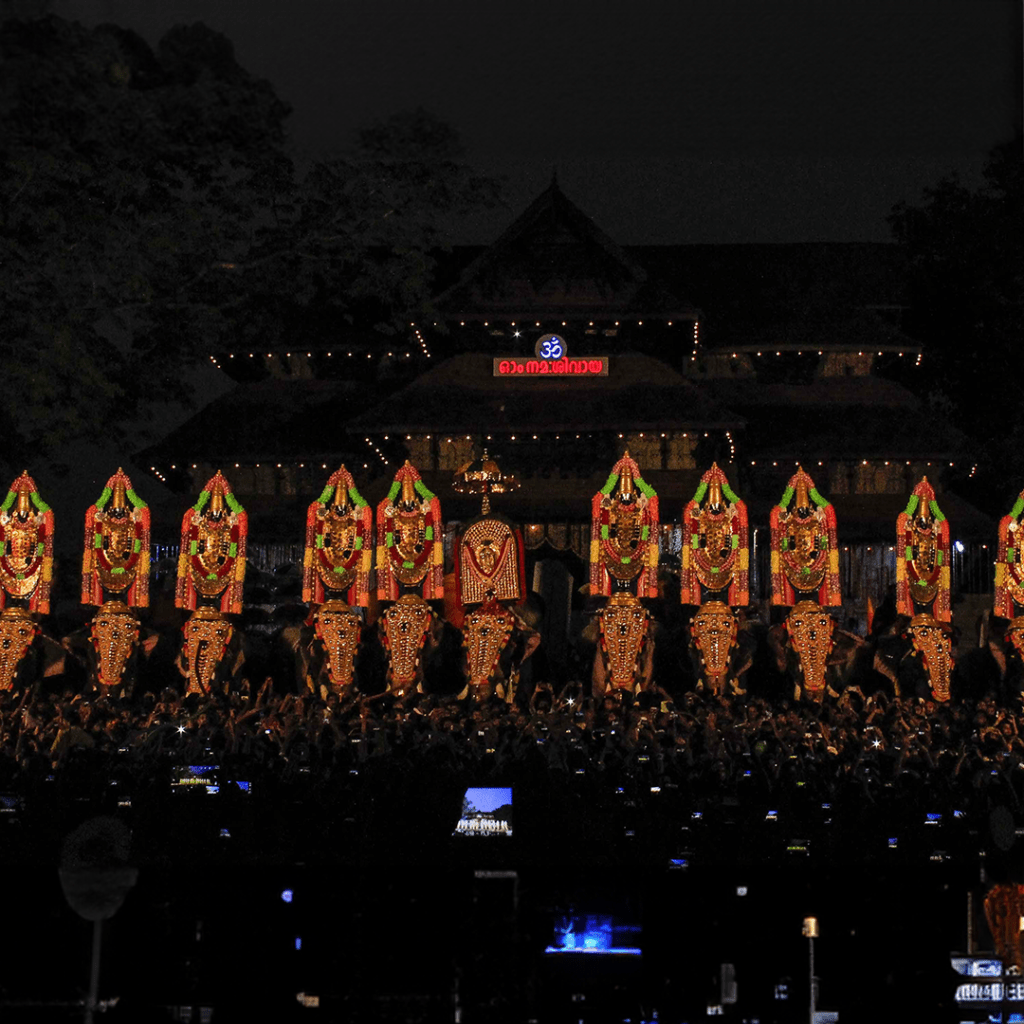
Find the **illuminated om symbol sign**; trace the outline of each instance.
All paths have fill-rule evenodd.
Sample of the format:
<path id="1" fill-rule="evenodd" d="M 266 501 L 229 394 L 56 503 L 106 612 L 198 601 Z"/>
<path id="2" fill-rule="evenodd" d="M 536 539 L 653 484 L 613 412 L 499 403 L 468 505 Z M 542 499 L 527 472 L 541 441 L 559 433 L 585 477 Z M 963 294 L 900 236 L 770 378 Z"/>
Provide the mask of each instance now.
<path id="1" fill-rule="evenodd" d="M 540 344 L 538 356 L 544 359 L 560 359 L 564 354 L 565 350 L 562 340 L 556 336 L 551 336 Z"/>

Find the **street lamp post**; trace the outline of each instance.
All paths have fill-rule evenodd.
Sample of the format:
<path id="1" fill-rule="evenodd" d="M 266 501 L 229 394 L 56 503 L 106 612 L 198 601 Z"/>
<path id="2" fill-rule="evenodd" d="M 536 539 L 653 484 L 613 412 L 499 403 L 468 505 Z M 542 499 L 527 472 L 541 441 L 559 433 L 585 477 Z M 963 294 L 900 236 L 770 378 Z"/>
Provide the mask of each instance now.
<path id="1" fill-rule="evenodd" d="M 817 917 L 806 917 L 803 922 L 802 934 L 809 940 L 809 1024 L 815 1024 L 817 991 L 817 979 L 815 975 L 814 958 L 814 941 L 819 935 Z"/>

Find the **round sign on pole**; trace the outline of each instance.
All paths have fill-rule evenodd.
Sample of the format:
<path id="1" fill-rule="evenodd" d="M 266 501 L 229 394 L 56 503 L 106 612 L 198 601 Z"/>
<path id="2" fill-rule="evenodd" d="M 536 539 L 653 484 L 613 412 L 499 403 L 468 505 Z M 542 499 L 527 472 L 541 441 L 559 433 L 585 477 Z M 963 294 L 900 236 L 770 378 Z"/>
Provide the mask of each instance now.
<path id="1" fill-rule="evenodd" d="M 535 353 L 538 358 L 554 360 L 564 358 L 567 354 L 567 345 L 564 339 L 556 334 L 545 334 L 539 338 L 535 345 Z"/>
<path id="2" fill-rule="evenodd" d="M 119 909 L 136 880 L 139 871 L 128 863 L 131 835 L 126 825 L 117 819 L 105 816 L 89 819 L 74 830 L 65 841 L 59 875 L 64 894 L 71 908 L 86 920 L 95 921 L 109 919 Z"/>

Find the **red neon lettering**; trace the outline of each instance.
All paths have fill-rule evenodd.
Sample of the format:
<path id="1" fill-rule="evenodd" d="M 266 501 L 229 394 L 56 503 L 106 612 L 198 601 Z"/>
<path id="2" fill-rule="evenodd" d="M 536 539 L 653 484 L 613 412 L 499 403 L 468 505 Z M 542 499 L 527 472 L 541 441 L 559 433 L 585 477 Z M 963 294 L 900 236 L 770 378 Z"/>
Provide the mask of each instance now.
<path id="1" fill-rule="evenodd" d="M 495 362 L 495 374 L 502 376 L 522 375 L 531 376 L 557 375 L 564 376 L 576 376 L 599 375 L 606 371 L 604 359 L 594 358 L 571 359 L 563 357 L 556 360 L 534 359 L 519 361 L 515 359 L 501 359 Z"/>

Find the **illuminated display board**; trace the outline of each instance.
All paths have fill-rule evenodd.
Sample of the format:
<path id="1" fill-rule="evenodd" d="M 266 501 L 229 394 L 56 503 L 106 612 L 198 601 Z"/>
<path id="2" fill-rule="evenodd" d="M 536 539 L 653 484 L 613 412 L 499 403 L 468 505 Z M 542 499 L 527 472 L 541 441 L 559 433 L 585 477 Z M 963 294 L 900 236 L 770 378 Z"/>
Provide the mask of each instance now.
<path id="1" fill-rule="evenodd" d="M 955 997 L 957 1003 L 962 1004 L 1003 1002 L 1024 1002 L 1024 982 L 1014 981 L 1006 983 L 996 982 L 977 982 L 963 983 L 958 986 Z"/>
<path id="2" fill-rule="evenodd" d="M 577 914 L 563 918 L 554 925 L 554 943 L 546 947 L 545 953 L 550 955 L 583 954 L 619 956 L 642 956 L 642 949 L 636 943 L 640 930 L 639 926 L 620 921 L 609 915 L 581 915 Z"/>
<path id="3" fill-rule="evenodd" d="M 1001 960 L 989 954 L 980 956 L 951 956 L 951 963 L 955 971 L 961 976 L 972 980 L 961 982 L 956 988 L 955 1001 L 961 1007 L 973 1007 L 989 1009 L 992 1004 L 1015 1003 L 1024 1005 L 1024 980 L 1018 975 L 1004 974 Z M 1019 1004 L 1009 1015 L 1008 1021 L 1024 1021 L 1023 1008 Z M 997 1019 L 986 1013 L 988 1020 Z"/>
<path id="4" fill-rule="evenodd" d="M 214 765 L 181 765 L 173 768 L 173 779 L 170 785 L 171 791 L 180 793 L 191 790 L 195 791 L 203 789 L 209 794 L 216 794 L 220 792 L 222 783 L 227 786 L 235 785 L 244 793 L 251 794 L 251 782 L 241 780 L 221 780 L 220 775 L 220 769 Z"/>
<path id="5" fill-rule="evenodd" d="M 462 814 L 453 834 L 463 836 L 512 836 L 512 787 L 470 787 L 465 791 Z"/>
<path id="6" fill-rule="evenodd" d="M 561 335 L 545 334 L 535 344 L 535 359 L 513 356 L 493 357 L 493 375 L 497 377 L 517 376 L 528 377 L 583 377 L 608 376 L 609 356 L 595 356 L 575 358 L 568 358 L 568 347 Z"/>

